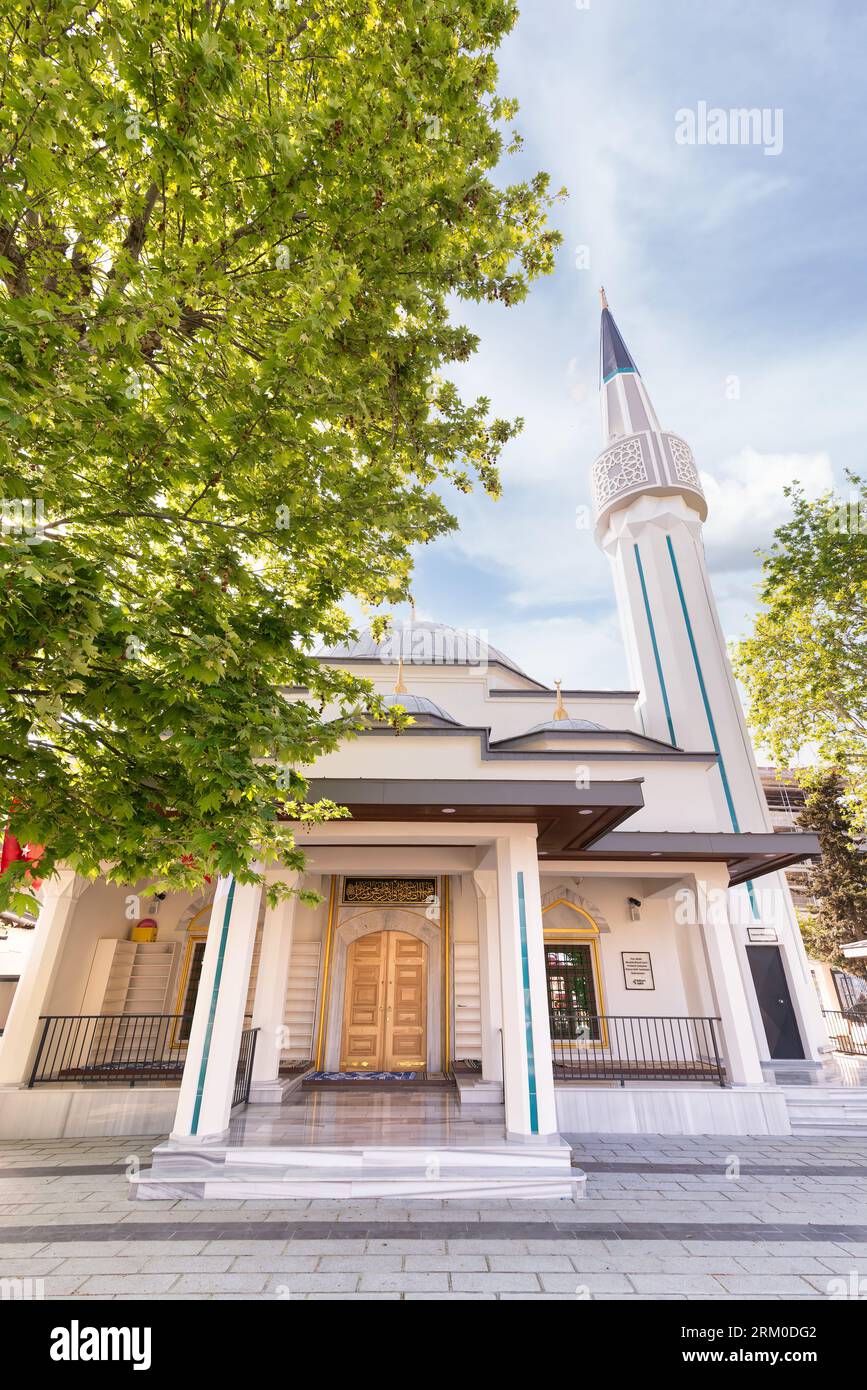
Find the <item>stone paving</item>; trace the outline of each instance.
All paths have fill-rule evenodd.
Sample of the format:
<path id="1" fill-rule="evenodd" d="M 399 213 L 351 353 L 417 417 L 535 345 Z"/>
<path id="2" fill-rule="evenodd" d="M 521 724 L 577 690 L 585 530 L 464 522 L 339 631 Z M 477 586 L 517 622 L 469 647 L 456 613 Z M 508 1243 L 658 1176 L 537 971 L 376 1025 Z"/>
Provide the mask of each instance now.
<path id="1" fill-rule="evenodd" d="M 0 1145 L 0 1281 L 24 1280 L 24 1295 L 48 1298 L 473 1300 L 718 1299 L 788 1300 L 867 1297 L 867 1141 L 843 1138 L 671 1138 L 621 1136 L 571 1136 L 577 1163 L 588 1171 L 587 1199 L 577 1203 L 414 1201 L 338 1202 L 128 1201 L 126 1175 L 136 1161 L 146 1166 L 154 1139 L 37 1141 Z"/>

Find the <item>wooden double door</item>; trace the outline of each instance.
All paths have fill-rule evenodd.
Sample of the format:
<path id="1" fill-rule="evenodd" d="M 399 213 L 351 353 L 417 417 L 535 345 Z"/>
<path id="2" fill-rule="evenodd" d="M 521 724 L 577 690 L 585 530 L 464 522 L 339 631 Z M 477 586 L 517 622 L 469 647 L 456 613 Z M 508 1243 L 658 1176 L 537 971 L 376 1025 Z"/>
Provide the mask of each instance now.
<path id="1" fill-rule="evenodd" d="M 383 931 L 359 938 L 348 948 L 347 959 L 340 1070 L 403 1071 L 424 1068 L 426 1064 L 427 946 L 409 933 Z"/>

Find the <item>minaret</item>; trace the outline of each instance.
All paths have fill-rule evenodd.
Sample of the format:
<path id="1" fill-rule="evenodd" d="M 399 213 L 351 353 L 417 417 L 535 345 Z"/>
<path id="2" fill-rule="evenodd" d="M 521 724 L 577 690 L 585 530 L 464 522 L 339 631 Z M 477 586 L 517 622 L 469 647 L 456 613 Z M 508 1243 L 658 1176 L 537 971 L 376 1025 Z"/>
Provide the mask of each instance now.
<path id="1" fill-rule="evenodd" d="M 686 750 L 717 753 L 716 768 L 709 773 L 715 825 L 709 826 L 694 817 L 693 808 L 673 800 L 668 809 L 671 829 L 766 834 L 772 827 L 709 579 L 701 534 L 708 509 L 692 451 L 684 439 L 660 426 L 644 382 L 612 316 L 602 290 L 601 377 L 603 448 L 592 469 L 597 541 L 612 559 L 619 612 L 645 733 Z M 730 894 L 734 937 L 744 979 L 748 979 L 749 927 L 757 922 L 771 926 L 782 955 L 806 1055 L 816 1057 L 826 1038 L 790 893 L 783 873 L 775 873 Z M 765 1036 L 756 994 L 750 985 L 747 996 L 757 1040 Z"/>
<path id="2" fill-rule="evenodd" d="M 597 541 L 613 561 L 618 604 L 633 680 L 640 691 L 640 714 L 647 734 L 690 751 L 713 751 L 719 755 L 715 795 L 719 831 L 767 831 L 770 824 L 743 713 L 731 671 L 707 571 L 702 538 L 707 505 L 691 448 L 682 437 L 662 429 L 642 378 L 609 309 L 603 289 L 601 333 L 601 398 L 604 448 L 592 467 Z"/>

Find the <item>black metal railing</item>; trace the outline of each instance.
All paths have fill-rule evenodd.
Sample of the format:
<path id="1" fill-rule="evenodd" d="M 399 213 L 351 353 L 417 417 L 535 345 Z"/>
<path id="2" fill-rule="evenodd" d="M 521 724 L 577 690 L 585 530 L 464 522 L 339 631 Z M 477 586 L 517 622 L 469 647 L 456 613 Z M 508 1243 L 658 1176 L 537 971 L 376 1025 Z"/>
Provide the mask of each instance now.
<path id="1" fill-rule="evenodd" d="M 238 1061 L 236 1071 L 232 1107 L 249 1102 L 249 1098 L 255 1054 L 258 1028 L 242 1030 Z"/>
<path id="2" fill-rule="evenodd" d="M 861 999 L 845 1010 L 837 1011 L 823 1011 L 830 1038 L 836 1051 L 844 1054 L 867 1057 L 867 1000 Z"/>
<path id="3" fill-rule="evenodd" d="M 187 1015 L 142 1014 L 133 1015 L 41 1016 L 42 1030 L 29 1084 L 68 1082 L 127 1084 L 158 1081 L 180 1083 L 186 1052 Z"/>
<path id="4" fill-rule="evenodd" d="M 710 1081 L 725 1086 L 725 1070 L 719 1047 L 718 1018 L 691 1016 L 616 1016 L 556 1010 L 551 1014 L 551 1036 L 555 1080 L 600 1080 L 619 1081 L 622 1086 L 629 1080 L 661 1080 Z"/>

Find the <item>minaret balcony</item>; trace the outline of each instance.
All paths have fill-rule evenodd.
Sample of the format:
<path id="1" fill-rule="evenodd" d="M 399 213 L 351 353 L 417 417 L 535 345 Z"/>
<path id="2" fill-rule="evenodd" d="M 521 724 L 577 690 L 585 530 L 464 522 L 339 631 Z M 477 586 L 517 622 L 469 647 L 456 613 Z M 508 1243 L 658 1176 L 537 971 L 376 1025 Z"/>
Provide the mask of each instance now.
<path id="1" fill-rule="evenodd" d="M 679 493 L 705 520 L 707 506 L 694 457 L 688 443 L 678 435 L 669 432 L 644 431 L 622 436 L 609 445 L 595 461 L 592 471 L 592 486 L 598 533 L 602 534 L 611 512 L 633 498 L 645 493 L 660 495 Z"/>

